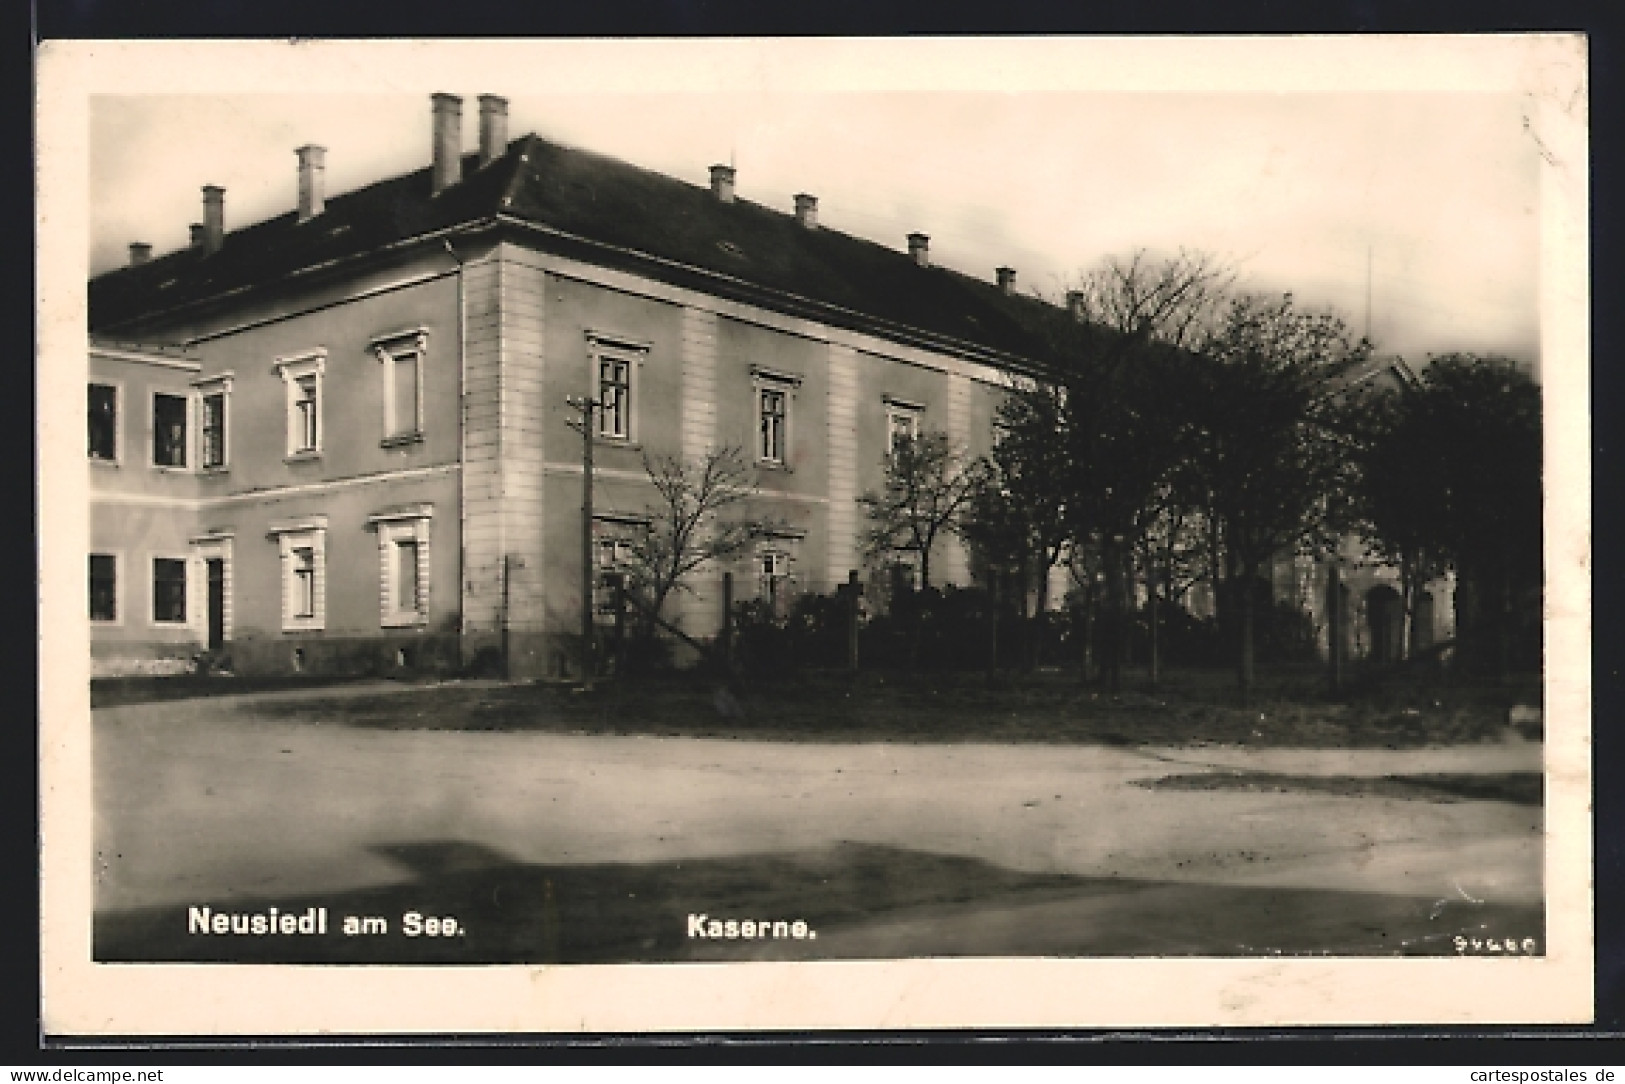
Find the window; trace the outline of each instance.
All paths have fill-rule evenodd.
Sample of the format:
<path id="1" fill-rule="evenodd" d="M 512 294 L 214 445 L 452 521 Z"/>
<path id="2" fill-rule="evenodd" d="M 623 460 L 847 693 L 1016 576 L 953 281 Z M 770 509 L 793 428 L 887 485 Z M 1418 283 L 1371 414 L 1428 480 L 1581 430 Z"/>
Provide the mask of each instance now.
<path id="1" fill-rule="evenodd" d="M 115 385 L 91 383 L 88 387 L 88 454 L 91 459 L 116 463 L 118 457 L 118 389 Z"/>
<path id="2" fill-rule="evenodd" d="M 117 591 L 117 560 L 114 554 L 91 554 L 89 558 L 89 620 L 103 622 L 116 622 L 118 618 Z"/>
<path id="3" fill-rule="evenodd" d="M 380 624 L 384 627 L 407 627 L 424 625 L 428 621 L 430 598 L 430 528 L 433 507 L 427 503 L 396 507 L 373 515 L 368 522 L 377 530 L 379 541 Z"/>
<path id="4" fill-rule="evenodd" d="M 282 626 L 284 631 L 321 630 L 325 625 L 325 553 L 326 517 L 317 516 L 299 521 L 272 525 L 271 534 L 278 540 L 282 587 Z"/>
<path id="5" fill-rule="evenodd" d="M 614 620 L 617 583 L 630 584 L 636 569 L 636 538 L 648 530 L 649 522 L 645 516 L 610 512 L 594 518 L 594 554 L 595 564 L 593 608 L 600 620 L 607 623 Z"/>
<path id="6" fill-rule="evenodd" d="M 918 439 L 920 430 L 920 419 L 923 412 L 923 407 L 887 397 L 887 449 L 889 453 L 895 453 L 904 441 L 913 441 Z"/>
<path id="7" fill-rule="evenodd" d="M 599 435 L 605 437 L 624 440 L 630 439 L 631 381 L 631 362 L 623 357 L 603 356 L 599 358 Z"/>
<path id="8" fill-rule="evenodd" d="M 758 555 L 761 590 L 763 598 L 775 603 L 779 601 L 790 578 L 790 562 L 788 553 L 778 550 L 765 550 Z"/>
<path id="9" fill-rule="evenodd" d="M 294 591 L 292 616 L 298 619 L 314 618 L 316 606 L 316 574 L 315 551 L 313 547 L 294 547 L 291 552 L 291 561 Z"/>
<path id="10" fill-rule="evenodd" d="M 187 465 L 187 423 L 188 405 L 186 396 L 159 393 L 153 393 L 153 464 L 160 467 L 183 468 Z"/>
<path id="11" fill-rule="evenodd" d="M 589 366 L 588 375 L 590 394 L 594 396 L 598 415 L 595 432 L 601 440 L 634 442 L 638 439 L 637 384 L 641 367 L 650 345 L 619 335 L 590 331 L 586 332 Z"/>
<path id="12" fill-rule="evenodd" d="M 205 468 L 219 468 L 226 463 L 226 435 L 225 396 L 222 391 L 202 395 L 201 402 L 202 410 L 201 433 L 202 440 L 201 465 Z"/>
<path id="13" fill-rule="evenodd" d="M 427 332 L 420 329 L 395 333 L 373 340 L 372 349 L 382 364 L 383 382 L 382 392 L 384 435 L 383 442 L 386 446 L 421 441 L 423 426 L 423 394 L 424 366 L 428 337 Z"/>
<path id="14" fill-rule="evenodd" d="M 163 558 L 153 558 L 152 618 L 155 624 L 185 624 L 187 616 L 187 578 L 186 563 L 185 559 Z"/>
<path id="15" fill-rule="evenodd" d="M 792 406 L 802 377 L 753 365 L 749 368 L 752 376 L 756 427 L 756 459 L 761 465 L 788 467 L 791 445 Z"/>
<path id="16" fill-rule="evenodd" d="M 279 359 L 273 368 L 285 382 L 287 405 L 287 455 L 291 458 L 307 458 L 320 454 L 324 433 L 322 414 L 323 383 L 326 352 L 320 351 Z"/>
<path id="17" fill-rule="evenodd" d="M 198 398 L 199 428 L 199 464 L 205 470 L 222 470 L 228 463 L 228 429 L 229 396 L 232 379 L 230 373 L 193 382 Z"/>
<path id="18" fill-rule="evenodd" d="M 758 543 L 753 558 L 754 572 L 757 580 L 758 598 L 764 602 L 774 617 L 786 617 L 795 592 L 796 575 L 794 571 L 798 550 L 803 536 L 798 532 L 790 530 L 785 533 L 776 533 Z"/>
<path id="19" fill-rule="evenodd" d="M 785 441 L 788 396 L 784 389 L 775 387 L 762 387 L 757 390 L 760 426 L 759 458 L 766 463 L 784 464 L 786 454 Z"/>
<path id="20" fill-rule="evenodd" d="M 294 384 L 295 439 L 294 452 L 313 451 L 318 448 L 319 411 L 317 383 L 315 376 L 298 377 Z"/>

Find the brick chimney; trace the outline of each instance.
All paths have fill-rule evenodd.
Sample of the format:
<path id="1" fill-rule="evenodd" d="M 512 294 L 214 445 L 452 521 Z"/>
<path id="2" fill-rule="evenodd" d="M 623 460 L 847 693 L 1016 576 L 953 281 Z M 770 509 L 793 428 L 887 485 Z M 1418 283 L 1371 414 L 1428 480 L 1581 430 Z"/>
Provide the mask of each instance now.
<path id="1" fill-rule="evenodd" d="M 302 223 L 322 213 L 325 205 L 325 148 L 315 145 L 305 145 L 296 150 L 298 161 L 298 210 L 297 221 Z"/>
<path id="2" fill-rule="evenodd" d="M 225 191 L 222 187 L 205 184 L 202 188 L 203 200 L 203 223 L 202 238 L 204 251 L 210 254 L 218 252 L 223 243 L 224 232 L 223 203 Z"/>
<path id="3" fill-rule="evenodd" d="M 798 223 L 806 229 L 817 229 L 817 196 L 802 193 L 794 196 L 795 210 L 795 216 Z"/>
<path id="4" fill-rule="evenodd" d="M 1001 292 L 1007 296 L 1012 295 L 1015 289 L 1016 269 L 1009 267 L 997 267 L 996 272 L 997 284 Z"/>
<path id="5" fill-rule="evenodd" d="M 432 97 L 432 193 L 437 194 L 461 180 L 461 120 L 462 98 L 446 93 L 434 93 Z"/>
<path id="6" fill-rule="evenodd" d="M 129 246 L 129 266 L 136 266 L 147 263 L 151 259 L 152 244 L 143 242 L 131 242 Z"/>
<path id="7" fill-rule="evenodd" d="M 508 140 L 507 130 L 508 102 L 504 97 L 483 93 L 478 98 L 480 112 L 479 123 L 479 166 L 483 168 L 502 156 L 506 151 Z"/>
<path id="8" fill-rule="evenodd" d="M 1084 293 L 1080 290 L 1067 290 L 1065 297 L 1067 309 L 1072 318 L 1079 321 L 1084 320 Z"/>
<path id="9" fill-rule="evenodd" d="M 909 255 L 919 267 L 930 267 L 929 250 L 929 236 L 923 233 L 915 232 L 907 235 Z"/>
<path id="10" fill-rule="evenodd" d="M 189 225 L 189 246 L 193 248 L 201 248 L 204 242 L 204 227 L 202 223 L 193 223 Z"/>
<path id="11" fill-rule="evenodd" d="M 734 199 L 734 194 L 736 171 L 733 166 L 717 164 L 710 167 L 711 189 L 713 194 L 718 201 L 724 203 L 732 203 Z"/>

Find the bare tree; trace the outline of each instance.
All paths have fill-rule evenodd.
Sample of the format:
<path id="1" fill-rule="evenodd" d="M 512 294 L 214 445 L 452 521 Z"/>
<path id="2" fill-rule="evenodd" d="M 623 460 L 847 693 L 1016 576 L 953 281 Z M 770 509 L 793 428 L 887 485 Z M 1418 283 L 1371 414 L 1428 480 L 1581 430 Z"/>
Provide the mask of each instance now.
<path id="1" fill-rule="evenodd" d="M 644 467 L 657 498 L 649 507 L 650 527 L 635 540 L 632 546 L 637 585 L 646 597 L 650 613 L 658 615 L 672 592 L 691 589 L 685 579 L 707 563 L 728 561 L 745 551 L 757 537 L 774 526 L 766 520 L 746 514 L 747 504 L 755 494 L 755 478 L 738 447 L 724 447 L 692 461 L 670 456 L 644 456 Z"/>
<path id="2" fill-rule="evenodd" d="M 870 523 L 864 538 L 864 551 L 870 558 L 884 557 L 902 549 L 919 553 L 922 587 L 930 587 L 930 556 L 938 538 L 959 532 L 963 515 L 978 490 L 985 468 L 980 459 L 967 459 L 942 432 L 926 432 L 915 438 L 900 440 L 886 458 L 882 490 L 859 496 Z"/>
<path id="3" fill-rule="evenodd" d="M 1082 307 L 1081 315 L 1091 323 L 1126 336 L 1126 345 L 1151 340 L 1178 347 L 1190 346 L 1201 340 L 1217 322 L 1237 277 L 1232 266 L 1207 253 L 1181 249 L 1177 254 L 1160 258 L 1141 248 L 1127 256 L 1108 256 L 1087 273 L 1075 293 Z"/>

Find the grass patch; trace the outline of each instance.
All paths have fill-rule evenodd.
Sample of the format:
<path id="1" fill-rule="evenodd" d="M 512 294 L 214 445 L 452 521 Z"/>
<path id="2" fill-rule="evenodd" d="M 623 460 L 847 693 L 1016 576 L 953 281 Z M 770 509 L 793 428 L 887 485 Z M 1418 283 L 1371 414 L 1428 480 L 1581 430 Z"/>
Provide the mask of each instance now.
<path id="1" fill-rule="evenodd" d="M 1542 805 L 1543 781 L 1539 772 L 1522 772 L 1479 775 L 1449 774 L 1392 775 L 1380 777 L 1315 776 L 1236 771 L 1172 775 L 1153 780 L 1134 780 L 1131 785 L 1152 789 L 1195 791 L 1238 790 L 1259 793 L 1318 793 L 1345 796 L 1369 796 L 1446 803 L 1466 801 L 1496 801 L 1534 807 Z"/>
<path id="2" fill-rule="evenodd" d="M 1214 684 L 1207 676 L 1167 682 L 1159 692 L 1129 691 L 1114 695 L 1087 688 L 1065 673 L 988 680 L 980 675 L 823 675 L 724 686 L 686 676 L 584 690 L 547 686 L 433 687 L 405 696 L 316 697 L 251 705 L 244 710 L 261 717 L 375 728 L 650 735 L 797 741 L 972 741 L 1142 745 L 1231 744 L 1256 746 L 1400 748 L 1498 739 L 1504 731 L 1508 690 L 1443 689 L 1400 700 L 1394 695 L 1340 702 L 1280 689 L 1260 692 L 1244 707 L 1233 691 Z"/>
<path id="3" fill-rule="evenodd" d="M 169 676 L 140 676 L 91 679 L 91 708 L 114 707 L 124 705 L 289 690 L 322 688 L 374 679 L 347 676 L 311 675 L 244 677 L 208 674 L 185 674 Z"/>

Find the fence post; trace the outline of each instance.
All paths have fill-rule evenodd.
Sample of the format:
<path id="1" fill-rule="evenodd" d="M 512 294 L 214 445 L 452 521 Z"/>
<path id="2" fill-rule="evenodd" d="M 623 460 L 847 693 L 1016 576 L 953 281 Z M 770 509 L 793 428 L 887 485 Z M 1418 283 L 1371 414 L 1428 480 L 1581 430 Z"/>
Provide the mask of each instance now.
<path id="1" fill-rule="evenodd" d="M 732 668 L 732 649 L 731 642 L 733 626 L 733 575 L 731 571 L 724 571 L 722 579 L 722 604 L 723 610 L 721 632 L 721 656 L 725 667 Z"/>
<path id="2" fill-rule="evenodd" d="M 1342 682 L 1344 638 L 1344 612 L 1339 561 L 1335 555 L 1329 563 L 1327 573 L 1326 604 L 1328 623 L 1328 671 L 1330 690 L 1335 694 L 1341 690 Z"/>
<path id="3" fill-rule="evenodd" d="M 617 681 L 624 679 L 626 667 L 625 632 L 626 620 L 626 592 L 624 575 L 617 575 L 614 586 L 614 604 L 615 674 Z"/>
<path id="4" fill-rule="evenodd" d="M 854 569 L 849 571 L 846 587 L 847 603 L 847 655 L 848 669 L 856 674 L 859 668 L 859 598 L 861 589 L 858 570 Z"/>
<path id="5" fill-rule="evenodd" d="M 998 634 L 1000 601 L 999 582 L 999 572 L 995 569 L 990 569 L 988 597 L 989 601 L 989 625 L 987 671 L 990 678 L 996 674 L 998 666 Z"/>

